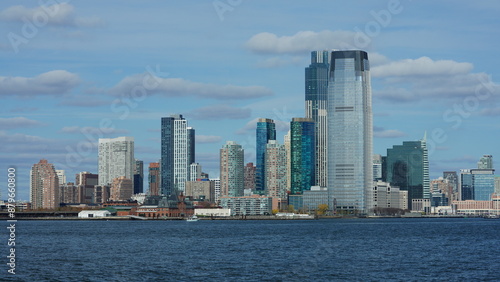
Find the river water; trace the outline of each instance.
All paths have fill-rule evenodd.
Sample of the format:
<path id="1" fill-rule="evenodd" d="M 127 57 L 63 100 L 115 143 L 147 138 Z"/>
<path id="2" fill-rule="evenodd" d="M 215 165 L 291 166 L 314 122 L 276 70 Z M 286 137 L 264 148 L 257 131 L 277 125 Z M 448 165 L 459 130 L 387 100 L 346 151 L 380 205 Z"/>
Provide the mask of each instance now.
<path id="1" fill-rule="evenodd" d="M 5 227 L 2 233 L 4 265 L 0 279 L 5 281 L 443 281 L 500 281 L 500 220 L 469 218 L 442 218 L 424 219 L 409 218 L 405 219 L 335 219 L 313 220 L 201 220 L 197 222 L 175 221 L 68 221 L 64 220 L 20 221 L 16 222 L 16 275 L 7 273 L 8 231 Z"/>

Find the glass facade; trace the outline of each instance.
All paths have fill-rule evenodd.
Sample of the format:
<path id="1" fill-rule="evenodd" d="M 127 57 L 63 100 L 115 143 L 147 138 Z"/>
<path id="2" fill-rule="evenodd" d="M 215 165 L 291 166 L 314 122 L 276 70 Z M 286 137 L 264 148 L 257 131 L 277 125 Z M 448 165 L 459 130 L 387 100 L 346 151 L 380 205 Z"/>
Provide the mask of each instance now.
<path id="1" fill-rule="evenodd" d="M 314 120 L 316 125 L 315 147 L 316 171 L 316 185 L 327 187 L 327 140 L 328 135 L 327 116 L 328 78 L 330 55 L 330 51 L 313 51 L 311 54 L 311 64 L 305 70 L 305 103 L 306 117 Z"/>
<path id="2" fill-rule="evenodd" d="M 491 194 L 495 192 L 495 178 L 493 169 L 473 169 L 469 170 L 461 170 L 461 200 L 491 201 Z"/>
<path id="3" fill-rule="evenodd" d="M 312 188 L 312 189 L 308 191 L 304 191 L 302 197 L 303 201 L 302 203 L 303 207 L 302 208 L 309 212 L 316 211 L 319 207 L 319 206 L 324 204 L 328 206 L 328 210 L 331 210 L 334 205 L 334 201 L 332 195 L 328 191 L 327 187 L 321 187 L 317 186 Z"/>
<path id="4" fill-rule="evenodd" d="M 301 194 L 305 190 L 310 190 L 310 187 L 315 185 L 315 123 L 312 119 L 306 118 L 293 118 L 293 119 L 290 125 L 290 150 L 291 160 L 290 164 L 291 172 L 291 194 Z"/>
<path id="5" fill-rule="evenodd" d="M 368 55 L 363 51 L 335 51 L 331 53 L 331 58 L 328 87 L 328 175 L 328 186 L 335 198 L 337 211 L 352 213 L 367 213 L 371 207 L 371 199 L 373 175 L 372 154 L 372 100 Z"/>
<path id="6" fill-rule="evenodd" d="M 267 215 L 271 214 L 272 210 L 272 197 L 254 197 L 221 197 L 221 205 L 223 208 L 230 209 L 232 216 L 245 215 L 251 216 L 254 215 Z"/>
<path id="7" fill-rule="evenodd" d="M 256 133 L 256 191 L 263 194 L 266 190 L 265 169 L 265 156 L 266 146 L 269 140 L 276 140 L 276 135 L 275 124 L 272 119 L 263 119 L 258 120 L 257 124 Z"/>
<path id="8" fill-rule="evenodd" d="M 288 195 L 288 206 L 293 206 L 294 210 L 299 210 L 303 208 L 303 195 L 294 195 L 290 194 L 292 195 Z"/>
<path id="9" fill-rule="evenodd" d="M 163 117 L 161 120 L 161 194 L 166 195 L 170 195 L 175 192 L 185 191 L 185 183 L 189 178 L 189 166 L 194 160 L 194 129 L 188 127 L 188 121 L 181 115 L 172 115 L 169 117 Z"/>
<path id="10" fill-rule="evenodd" d="M 411 204 L 413 199 L 430 199 L 429 167 L 428 166 L 426 142 L 425 139 L 418 141 L 407 141 L 403 142 L 403 145 L 396 145 L 391 149 L 387 149 L 386 166 L 387 181 L 393 186 L 397 186 L 401 189 L 399 190 L 408 191 L 408 200 L 410 207 L 408 208 L 412 209 Z"/>
<path id="11" fill-rule="evenodd" d="M 161 163 L 160 170 L 161 184 L 160 195 L 170 195 L 174 188 L 173 177 L 174 149 L 173 143 L 174 141 L 173 129 L 174 127 L 174 117 L 163 117 L 161 120 Z"/>

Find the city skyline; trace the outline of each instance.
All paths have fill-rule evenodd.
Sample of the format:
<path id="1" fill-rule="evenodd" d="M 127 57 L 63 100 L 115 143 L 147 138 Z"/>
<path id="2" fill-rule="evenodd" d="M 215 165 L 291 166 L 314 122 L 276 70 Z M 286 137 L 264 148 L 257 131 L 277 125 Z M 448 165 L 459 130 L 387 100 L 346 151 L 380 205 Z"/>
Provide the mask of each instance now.
<path id="1" fill-rule="evenodd" d="M 0 52 L 4 65 L 0 77 L 0 92 L 7 107 L 0 117 L 0 132 L 3 142 L 1 164 L 18 167 L 18 199 L 29 199 L 29 169 L 41 159 L 47 159 L 58 170 L 66 170 L 67 181 L 73 181 L 76 173 L 83 171 L 97 173 L 97 139 L 131 135 L 136 141 L 135 157 L 147 164 L 160 161 L 160 118 L 177 113 L 183 114 L 197 131 L 197 161 L 212 178 L 218 175 L 218 151 L 225 141 L 234 140 L 245 149 L 245 162 L 255 162 L 255 127 L 258 118 L 270 118 L 276 122 L 277 140 L 281 144 L 292 117 L 304 117 L 304 70 L 310 63 L 310 52 L 315 50 L 350 49 L 365 49 L 370 56 L 374 105 L 374 153 L 384 155 L 387 149 L 408 140 L 418 140 L 427 130 L 431 179 L 438 177 L 443 172 L 474 168 L 482 154 L 499 156 L 495 132 L 498 128 L 498 70 L 490 52 L 499 47 L 499 40 L 494 37 L 500 5 L 495 2 L 471 3 L 461 1 L 429 5 L 400 0 L 394 8 L 386 2 L 324 3 L 321 10 L 310 8 L 306 2 L 286 2 L 287 9 L 281 9 L 285 2 L 270 3 L 245 1 L 224 12 L 215 9 L 213 3 L 165 3 L 155 9 L 123 5 L 123 10 L 116 14 L 107 12 L 113 3 L 99 3 L 100 9 L 94 9 L 93 3 L 66 3 L 45 12 L 51 18 L 26 37 L 24 17 L 33 23 L 33 16 L 45 11 L 29 1 L 7 1 L 0 4 L 1 33 L 5 35 L 0 42 Z M 18 34 L 22 40 L 16 45 L 11 43 L 9 34 Z M 136 8 L 148 15 L 147 19 L 136 15 Z M 258 10 L 262 19 L 255 19 Z M 7 191 L 3 188 L 1 194 L 4 198 Z M 276 21 L 278 11 L 282 20 Z M 424 13 L 429 19 L 421 21 Z"/>

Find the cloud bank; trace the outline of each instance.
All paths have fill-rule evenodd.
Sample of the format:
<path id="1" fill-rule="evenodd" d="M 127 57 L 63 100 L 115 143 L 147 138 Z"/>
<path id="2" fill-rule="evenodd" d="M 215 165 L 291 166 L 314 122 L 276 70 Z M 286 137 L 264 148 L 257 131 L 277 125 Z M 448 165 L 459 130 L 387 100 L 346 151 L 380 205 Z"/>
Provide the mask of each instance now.
<path id="1" fill-rule="evenodd" d="M 148 91 L 148 93 L 157 94 L 167 97 L 191 97 L 226 100 L 228 99 L 235 100 L 258 98 L 268 96 L 272 96 L 273 92 L 268 88 L 261 86 L 247 86 L 223 85 L 195 82 L 179 78 L 167 78 L 153 77 L 149 74 L 139 74 L 126 77 L 110 90 L 111 94 L 117 96 L 131 96 L 138 88 L 142 87 Z"/>
<path id="2" fill-rule="evenodd" d="M 341 49 L 356 49 L 354 40 L 357 33 L 350 31 L 337 30 L 335 31 L 325 30 L 320 32 L 308 31 L 300 31 L 293 35 L 289 36 L 279 36 L 273 33 L 265 32 L 259 33 L 253 36 L 246 42 L 245 46 L 252 52 L 266 54 L 292 54 L 308 52 L 315 50 L 331 50 L 332 48 Z"/>
<path id="3" fill-rule="evenodd" d="M 476 96 L 481 89 L 481 95 L 487 95 L 492 102 L 500 93 L 500 85 L 494 83 L 489 75 L 485 73 L 473 73 L 473 64 L 464 62 L 458 62 L 450 60 L 436 60 L 426 57 L 421 57 L 417 59 L 407 59 L 396 61 L 388 62 L 372 68 L 371 73 L 374 79 L 382 81 L 382 87 L 375 91 L 374 97 L 395 102 L 411 102 L 425 99 L 434 101 L 441 100 L 451 100 L 463 99 Z"/>
<path id="4" fill-rule="evenodd" d="M 44 24 L 54 26 L 90 27 L 104 26 L 104 21 L 97 17 L 76 17 L 74 6 L 66 3 L 53 4 L 55 5 L 46 6 L 42 5 L 35 8 L 30 8 L 20 5 L 12 6 L 0 11 L 0 21 L 16 22 L 23 23 L 27 20 L 28 21 L 33 22 L 38 25 Z"/>
<path id="5" fill-rule="evenodd" d="M 245 108 L 234 107 L 224 104 L 219 105 L 213 105 L 196 109 L 192 111 L 189 115 L 194 119 L 203 120 L 216 120 L 237 119 L 245 119 L 251 117 L 251 109 Z"/>
<path id="6" fill-rule="evenodd" d="M 0 95 L 8 96 L 29 97 L 40 95 L 58 95 L 65 94 L 69 92 L 80 83 L 80 79 L 78 75 L 64 70 L 55 70 L 53 71 L 46 72 L 34 77 L 0 77 Z"/>

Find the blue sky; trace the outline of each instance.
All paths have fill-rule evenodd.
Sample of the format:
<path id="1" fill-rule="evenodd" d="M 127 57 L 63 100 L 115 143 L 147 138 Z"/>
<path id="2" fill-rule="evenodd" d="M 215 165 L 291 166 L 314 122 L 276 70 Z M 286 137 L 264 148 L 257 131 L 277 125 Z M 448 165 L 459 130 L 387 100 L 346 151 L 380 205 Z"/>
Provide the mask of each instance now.
<path id="1" fill-rule="evenodd" d="M 178 1 L 50 1 L 41 3 L 30 1 L 1 1 L 0 6 L 0 92 L 3 108 L 0 117 L 0 160 L 5 173 L 0 173 L 0 182 L 6 183 L 8 166 L 16 166 L 18 171 L 18 199 L 29 200 L 29 169 L 43 157 L 65 171 L 69 182 L 79 170 L 97 173 L 97 137 L 134 136 L 136 157 L 147 163 L 160 159 L 160 118 L 175 113 L 182 113 L 197 133 L 196 159 L 211 176 L 218 176 L 218 151 L 225 141 L 233 140 L 243 145 L 246 152 L 246 162 L 254 161 L 255 119 L 262 117 L 274 119 L 278 125 L 278 138 L 281 143 L 291 117 L 304 117 L 304 68 L 309 65 L 311 50 L 362 49 L 368 51 L 371 64 L 374 122 L 374 153 L 385 155 L 388 148 L 408 140 L 420 140 L 427 131 L 431 178 L 439 177 L 443 171 L 473 168 L 484 153 L 498 157 L 500 76 L 496 52 L 500 49 L 500 40 L 498 36 L 500 4 L 496 1 L 370 1 L 266 1 L 256 0 Z M 6 198 L 6 185 L 2 185 L 1 198 Z"/>

